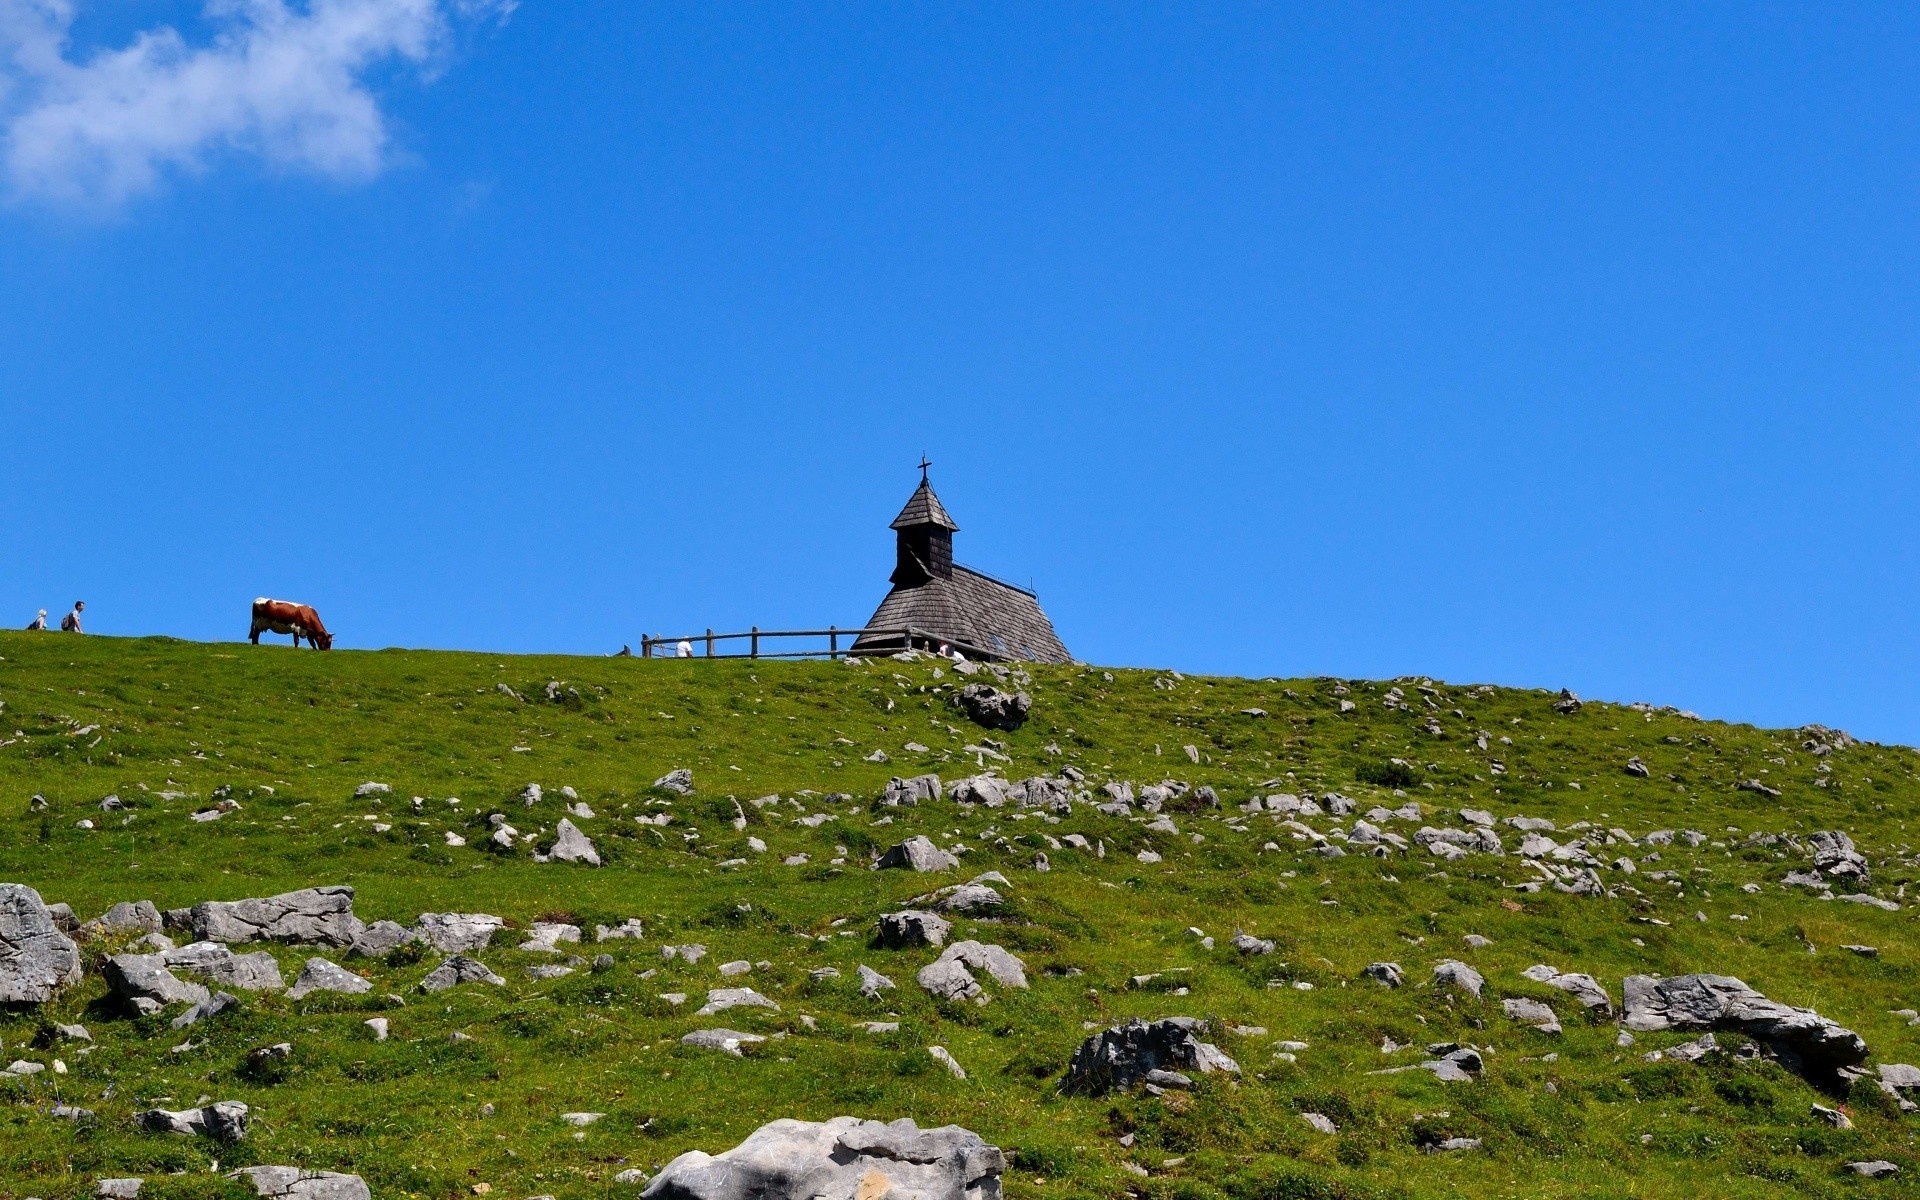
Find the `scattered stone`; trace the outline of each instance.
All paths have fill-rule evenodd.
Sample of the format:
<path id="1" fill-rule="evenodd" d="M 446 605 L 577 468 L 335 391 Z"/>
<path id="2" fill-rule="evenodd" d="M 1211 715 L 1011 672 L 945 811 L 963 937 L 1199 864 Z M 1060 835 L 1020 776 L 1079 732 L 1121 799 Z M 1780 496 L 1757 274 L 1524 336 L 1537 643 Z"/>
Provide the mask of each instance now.
<path id="1" fill-rule="evenodd" d="M 157 1108 L 139 1113 L 135 1118 L 136 1124 L 146 1132 L 209 1136 L 220 1142 L 235 1143 L 244 1139 L 247 1129 L 249 1107 L 240 1101 L 222 1101 L 196 1108 L 176 1112 Z"/>
<path id="2" fill-rule="evenodd" d="M 1898 1173 L 1900 1169 L 1896 1164 L 1886 1160 L 1853 1161 L 1847 1164 L 1847 1169 L 1858 1175 L 1873 1179 L 1888 1178 Z"/>
<path id="3" fill-rule="evenodd" d="M 943 946 L 952 927 L 950 922 L 934 913 L 916 910 L 905 910 L 884 915 L 879 919 L 878 928 L 880 943 L 891 948 L 904 948 L 921 945 L 937 948 Z"/>
<path id="4" fill-rule="evenodd" d="M 175 1029 L 186 1028 L 240 1005 L 238 998 L 226 992 L 215 992 L 210 997 L 195 1004 L 186 1011 L 172 1019 L 170 1026 Z"/>
<path id="5" fill-rule="evenodd" d="M 415 939 L 417 935 L 399 924 L 389 920 L 380 920 L 366 926 L 350 945 L 347 952 L 349 957 L 366 957 L 381 958 L 406 943 Z"/>
<path id="6" fill-rule="evenodd" d="M 862 963 L 858 968 L 858 975 L 861 993 L 869 999 L 877 998 L 880 991 L 894 989 L 896 985 L 889 977 L 883 975 Z"/>
<path id="7" fill-rule="evenodd" d="M 95 1196 L 104 1200 L 136 1200 L 144 1182 L 142 1178 L 103 1178 L 97 1180 Z"/>
<path id="8" fill-rule="evenodd" d="M 1466 964 L 1450 958 L 1437 964 L 1432 972 L 1435 984 L 1449 984 L 1470 995 L 1477 997 L 1481 996 L 1485 981 L 1480 973 Z"/>
<path id="9" fill-rule="evenodd" d="M 371 991 L 371 982 L 323 958 L 314 957 L 307 960 L 293 987 L 287 990 L 287 998 L 297 1000 L 315 991 L 327 991 L 351 994 L 362 994 Z"/>
<path id="10" fill-rule="evenodd" d="M 269 1165 L 244 1168 L 230 1173 L 227 1178 L 252 1182 L 257 1196 L 271 1200 L 371 1200 L 372 1193 L 362 1178 L 356 1175 L 284 1166 Z"/>
<path id="11" fill-rule="evenodd" d="M 1361 977 L 1369 978 L 1389 988 L 1403 987 L 1404 979 L 1400 965 L 1392 962 L 1375 962 L 1362 969 Z"/>
<path id="12" fill-rule="evenodd" d="M 1230 943 L 1243 954 L 1256 955 L 1270 955 L 1276 950 L 1276 941 L 1259 938 L 1244 932 L 1236 932 Z"/>
<path id="13" fill-rule="evenodd" d="M 1304 1121 L 1317 1131 L 1329 1135 L 1337 1134 L 1337 1127 L 1331 1119 L 1315 1111 L 1301 1114 Z"/>
<path id="14" fill-rule="evenodd" d="M 209 998 L 208 989 L 199 984 L 182 981 L 169 971 L 162 954 L 140 955 L 129 954 L 109 957 L 102 973 L 110 989 L 124 1000 L 138 1015 L 148 1015 L 174 1003 L 201 1003 Z"/>
<path id="15" fill-rule="evenodd" d="M 640 940 L 644 938 L 644 926 L 638 918 L 629 918 L 617 926 L 595 925 L 595 940 L 599 942 L 622 939 Z"/>
<path id="16" fill-rule="evenodd" d="M 596 867 L 601 865 L 601 859 L 592 841 L 567 818 L 563 817 L 558 821 L 556 829 L 556 841 L 548 853 L 549 860 L 573 863 L 583 863 Z"/>
<path id="17" fill-rule="evenodd" d="M 162 926 L 161 915 L 151 901 L 117 902 L 105 912 L 82 926 L 82 932 L 90 936 L 116 936 L 128 934 L 149 934 L 161 932 Z"/>
<path id="18" fill-rule="evenodd" d="M 683 1045 L 720 1050 L 737 1057 L 743 1057 L 742 1047 L 764 1042 L 766 1038 L 760 1035 L 727 1029 L 697 1030 L 684 1035 L 680 1040 Z"/>
<path id="19" fill-rule="evenodd" d="M 579 927 L 571 924 L 552 922 L 536 922 L 528 929 L 528 938 L 517 947 L 523 952 L 546 953 L 558 953 L 560 943 L 580 943 L 582 934 Z"/>
<path id="20" fill-rule="evenodd" d="M 1842 901 L 1874 907 L 1889 912 L 1895 912 L 1900 911 L 1901 906 L 1895 902 L 1863 893 L 1841 895 L 1835 898 Z"/>
<path id="21" fill-rule="evenodd" d="M 1603 987 L 1590 975 L 1574 973 L 1562 973 L 1545 964 L 1538 964 L 1522 972 L 1523 977 L 1551 986 L 1575 996 L 1585 1008 L 1598 1008 L 1609 1015 L 1612 1010 L 1610 998 Z"/>
<path id="22" fill-rule="evenodd" d="M 1838 1109 L 1814 1103 L 1810 1105 L 1810 1115 L 1814 1116 L 1836 1129 L 1847 1130 L 1854 1128 L 1853 1123 L 1846 1113 Z"/>
<path id="23" fill-rule="evenodd" d="M 0 1004 L 43 1003 L 51 999 L 62 989 L 78 982 L 83 973 L 76 943 L 57 927 L 54 917 L 36 890 L 20 884 L 0 884 Z"/>
<path id="24" fill-rule="evenodd" d="M 1005 692 L 985 684 L 975 683 L 966 685 L 955 695 L 954 701 L 973 722 L 986 728 L 1002 730 L 1014 730 L 1024 723 L 1032 707 L 1032 697 L 1024 692 Z"/>
<path id="25" fill-rule="evenodd" d="M 1539 1031 L 1556 1034 L 1562 1032 L 1562 1027 L 1551 1007 L 1539 1001 L 1525 998 L 1509 998 L 1502 1001 L 1503 1010 L 1510 1019 L 1531 1025 Z"/>
<path id="26" fill-rule="evenodd" d="M 435 913 L 421 913 L 416 923 L 416 935 L 444 954 L 463 954 L 487 948 L 495 931 L 504 927 L 505 923 L 501 918 L 489 914 Z"/>
<path id="27" fill-rule="evenodd" d="M 474 983 L 485 983 L 497 986 L 505 986 L 506 981 L 479 961 L 462 954 L 456 954 L 443 962 L 425 977 L 418 986 L 422 991 L 433 992 L 442 991 L 461 984 Z"/>
<path id="28" fill-rule="evenodd" d="M 908 869 L 918 872 L 942 871 L 958 867 L 958 858 L 940 849 L 925 835 L 917 835 L 890 848 L 875 864 L 876 869 Z"/>
<path id="29" fill-rule="evenodd" d="M 1875 946 L 1855 944 L 1843 944 L 1841 948 L 1862 957 L 1874 958 L 1878 956 L 1878 950 Z"/>
<path id="30" fill-rule="evenodd" d="M 690 794 L 693 790 L 693 775 L 690 769 L 680 768 L 674 770 L 654 781 L 653 787 L 685 795 Z"/>
<path id="31" fill-rule="evenodd" d="M 974 882 L 949 889 L 933 906 L 942 912 L 959 913 L 973 913 L 993 910 L 1004 905 L 1006 901 L 996 889 Z"/>
<path id="32" fill-rule="evenodd" d="M 945 1048 L 937 1045 L 928 1046 L 929 1055 L 947 1068 L 952 1075 L 958 1079 L 965 1080 L 967 1076 L 965 1071 Z"/>
<path id="33" fill-rule="evenodd" d="M 780 1119 L 763 1126 L 735 1148 L 715 1157 L 695 1150 L 670 1161 L 641 1195 L 647 1200 L 808 1200 L 813 1197 L 839 1197 L 863 1200 L 999 1200 L 1006 1161 L 1002 1151 L 957 1125 L 921 1130 L 910 1118 L 887 1123 L 842 1116 L 822 1123 Z"/>
<path id="34" fill-rule="evenodd" d="M 168 969 L 188 971 L 224 985 L 247 990 L 277 990 L 285 986 L 276 961 L 269 952 L 236 955 L 225 945 L 214 942 L 196 942 L 176 949 L 163 951 L 161 955 Z"/>
<path id="35" fill-rule="evenodd" d="M 763 1007 L 779 1012 L 779 1005 L 750 988 L 721 988 L 709 990 L 706 1004 L 697 1011 L 696 1015 L 713 1015 L 726 1010 L 739 1007 Z"/>
<path id="36" fill-rule="evenodd" d="M 1636 756 L 1628 759 L 1625 765 L 1626 774 L 1643 779 L 1650 777 L 1650 770 L 1640 758 Z"/>
<path id="37" fill-rule="evenodd" d="M 362 1023 L 371 1033 L 375 1041 L 386 1041 L 389 1035 L 389 1019 L 384 1017 L 374 1017 L 366 1020 Z"/>
<path id="38" fill-rule="evenodd" d="M 708 953 L 704 944 L 688 944 L 686 945 L 662 945 L 662 951 L 663 957 L 668 959 L 679 958 L 690 965 L 696 963 Z"/>
<path id="39" fill-rule="evenodd" d="M 732 977 L 749 973 L 752 969 L 752 963 L 747 960 L 736 960 L 719 965 L 718 970 L 723 977 Z"/>
<path id="40" fill-rule="evenodd" d="M 1097 1096 L 1115 1088 L 1127 1090 L 1144 1083 L 1154 1083 L 1150 1075 L 1173 1068 L 1205 1074 L 1216 1072 L 1239 1073 L 1239 1065 L 1214 1045 L 1199 1039 L 1209 1028 L 1207 1021 L 1186 1017 L 1168 1017 L 1149 1023 L 1137 1017 L 1087 1038 L 1075 1052 L 1067 1069 L 1063 1091 Z"/>
<path id="41" fill-rule="evenodd" d="M 1027 988 L 1023 962 L 999 946 L 968 940 L 949 946 L 935 962 L 920 970 L 915 977 L 919 985 L 937 997 L 948 1000 L 969 999 L 982 996 L 983 991 L 969 969 L 984 971 L 1003 986 Z"/>
<path id="42" fill-rule="evenodd" d="M 365 928 L 353 912 L 354 888 L 338 885 L 305 889 L 276 896 L 230 902 L 210 901 L 193 906 L 189 915 L 194 940 L 230 943 L 273 940 L 347 947 Z"/>
<path id="43" fill-rule="evenodd" d="M 890 780 L 883 792 L 882 801 L 888 807 L 911 806 L 940 799 L 942 791 L 941 780 L 937 774 L 925 774 L 909 778 L 896 777 Z"/>

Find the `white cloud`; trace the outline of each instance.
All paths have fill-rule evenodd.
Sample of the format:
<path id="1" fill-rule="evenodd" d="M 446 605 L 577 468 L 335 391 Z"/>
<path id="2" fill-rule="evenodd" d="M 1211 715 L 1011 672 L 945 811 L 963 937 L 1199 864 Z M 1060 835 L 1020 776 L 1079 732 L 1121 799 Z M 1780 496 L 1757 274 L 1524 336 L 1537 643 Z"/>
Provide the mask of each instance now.
<path id="1" fill-rule="evenodd" d="M 102 50 L 76 62 L 68 45 L 77 0 L 0 0 L 0 170 L 15 196 L 106 207 L 154 187 L 170 172 L 202 170 L 215 153 L 236 152 L 336 179 L 365 179 L 379 172 L 391 155 L 386 122 L 364 76 L 388 61 L 427 64 L 444 45 L 451 20 L 511 12 L 514 0 L 311 0 L 209 0 L 204 11 L 215 32 L 207 45 L 192 45 L 167 25 L 141 32 L 125 48 Z"/>

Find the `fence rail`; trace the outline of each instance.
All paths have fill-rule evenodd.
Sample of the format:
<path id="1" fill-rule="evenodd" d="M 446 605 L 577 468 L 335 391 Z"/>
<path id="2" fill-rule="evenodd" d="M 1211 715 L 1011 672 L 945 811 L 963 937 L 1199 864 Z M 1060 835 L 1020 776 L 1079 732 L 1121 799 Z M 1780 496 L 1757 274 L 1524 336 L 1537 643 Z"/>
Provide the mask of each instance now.
<path id="1" fill-rule="evenodd" d="M 1003 654 L 915 627 L 884 628 L 868 627 L 846 629 L 830 626 L 821 630 L 763 630 L 755 626 L 746 632 L 717 633 L 710 628 L 703 633 L 684 636 L 642 636 L 641 657 L 839 658 L 853 654 L 895 653 L 902 649 L 930 649 L 944 646 L 983 660 L 998 660 Z M 817 647 L 797 650 L 763 651 L 762 642 L 783 639 L 810 639 L 816 641 L 824 638 L 828 642 L 825 650 Z M 884 639 L 890 643 L 883 648 L 854 649 L 854 642 L 863 637 Z M 716 649 L 721 643 L 747 642 L 747 650 L 728 653 Z"/>

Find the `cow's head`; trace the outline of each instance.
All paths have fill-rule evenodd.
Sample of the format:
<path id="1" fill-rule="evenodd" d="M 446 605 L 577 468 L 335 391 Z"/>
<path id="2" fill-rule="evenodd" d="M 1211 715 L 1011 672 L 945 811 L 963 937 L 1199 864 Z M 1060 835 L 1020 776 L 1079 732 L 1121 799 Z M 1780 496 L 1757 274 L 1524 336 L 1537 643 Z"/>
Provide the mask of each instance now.
<path id="1" fill-rule="evenodd" d="M 310 635 L 310 640 L 321 650 L 328 650 L 332 648 L 333 639 L 330 633 L 321 630 L 316 636 Z"/>

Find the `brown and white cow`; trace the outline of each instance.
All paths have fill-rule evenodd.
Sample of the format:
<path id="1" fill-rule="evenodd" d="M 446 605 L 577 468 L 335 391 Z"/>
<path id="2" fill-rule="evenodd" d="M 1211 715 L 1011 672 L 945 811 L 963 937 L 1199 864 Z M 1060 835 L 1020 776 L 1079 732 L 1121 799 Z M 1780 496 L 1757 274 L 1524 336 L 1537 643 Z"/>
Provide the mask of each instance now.
<path id="1" fill-rule="evenodd" d="M 252 604 L 251 642 L 257 645 L 263 632 L 269 631 L 280 634 L 291 634 L 296 648 L 304 636 L 316 649 L 330 650 L 333 640 L 316 611 L 310 606 L 258 597 Z"/>

